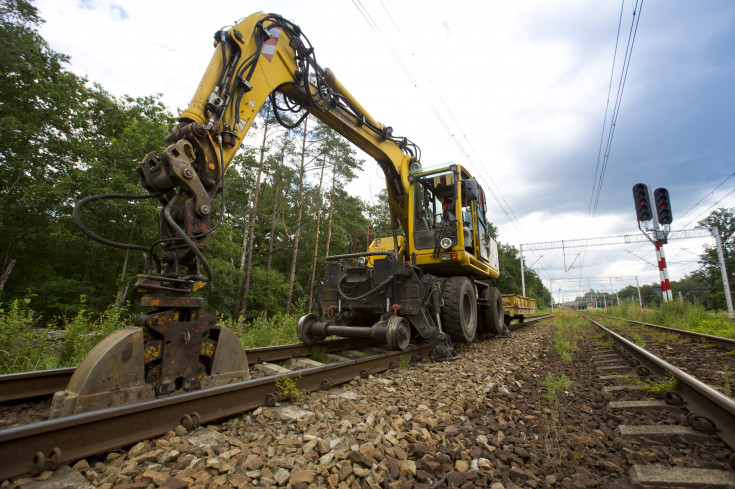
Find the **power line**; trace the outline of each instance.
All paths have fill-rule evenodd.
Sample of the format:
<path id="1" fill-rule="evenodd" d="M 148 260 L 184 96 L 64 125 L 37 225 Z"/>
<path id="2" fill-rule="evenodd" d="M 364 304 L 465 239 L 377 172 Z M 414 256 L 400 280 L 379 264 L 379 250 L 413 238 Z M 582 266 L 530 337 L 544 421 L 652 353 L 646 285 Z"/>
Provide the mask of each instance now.
<path id="1" fill-rule="evenodd" d="M 732 190 L 716 201 L 706 209 L 698 214 L 697 217 L 696 217 L 689 221 L 686 225 L 689 225 L 694 222 L 700 219 L 703 215 L 707 213 L 725 199 L 734 193 L 735 193 L 735 188 L 732 189 Z"/>
<path id="2" fill-rule="evenodd" d="M 602 147 L 607 120 L 607 116 L 609 108 L 610 97 L 615 68 L 618 47 L 622 22 L 625 0 L 622 0 L 615 46 L 609 84 L 605 111 L 598 152 L 595 174 L 593 181 L 592 192 L 589 205 L 588 214 L 592 214 L 592 208 L 595 192 L 595 186 L 599 170 L 602 151 Z"/>
<path id="3" fill-rule="evenodd" d="M 610 122 L 607 141 L 597 184 L 596 195 L 593 190 L 594 205 L 592 207 L 592 216 L 596 215 L 598 205 L 611 149 L 612 142 L 616 126 L 626 81 L 638 28 L 643 2 L 636 0 L 633 11 L 633 18 L 628 37 L 628 41 L 624 58 L 614 107 Z"/>
<path id="4" fill-rule="evenodd" d="M 371 27 L 412 84 L 422 97 L 433 114 L 460 152 L 469 163 L 474 163 L 474 160 L 452 129 L 446 122 L 446 118 L 441 116 L 440 112 L 419 84 L 416 78 L 397 52 L 392 46 L 388 38 L 382 32 L 379 26 L 359 0 L 353 0 L 353 3 L 366 21 Z M 486 179 L 476 171 L 477 176 L 483 180 L 489 193 L 508 220 L 517 229 L 520 224 L 512 208 L 483 164 L 481 158 L 470 142 L 468 137 L 441 94 L 433 84 L 430 77 L 426 76 L 430 84 L 452 120 L 472 151 L 480 162 L 480 164 L 474 164 L 472 167 L 484 170 L 485 175 L 493 185 L 488 185 Z M 385 5 L 381 0 L 381 5 L 407 45 L 411 46 Z"/>

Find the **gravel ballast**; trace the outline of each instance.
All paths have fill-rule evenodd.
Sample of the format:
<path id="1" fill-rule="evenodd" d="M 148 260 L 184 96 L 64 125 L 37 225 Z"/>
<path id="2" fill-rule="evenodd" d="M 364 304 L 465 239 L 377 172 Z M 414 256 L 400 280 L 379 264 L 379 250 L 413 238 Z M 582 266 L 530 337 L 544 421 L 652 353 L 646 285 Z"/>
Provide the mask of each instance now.
<path id="1" fill-rule="evenodd" d="M 552 343 L 553 325 L 531 325 L 514 332 L 511 338 L 499 338 L 459 347 L 461 358 L 452 362 L 422 362 L 364 379 L 359 378 L 333 389 L 306 394 L 299 403 L 283 403 L 188 431 L 181 426 L 158 439 L 141 442 L 131 448 L 80 461 L 72 466 L 73 472 L 83 475 L 91 487 L 137 489 L 186 487 L 204 489 L 258 487 L 325 488 L 397 488 L 487 487 L 495 489 L 522 487 L 629 487 L 629 464 L 642 462 L 671 464 L 683 461 L 688 466 L 722 465 L 729 451 L 720 443 L 691 446 L 682 442 L 675 446 L 616 440 L 617 425 L 646 421 L 671 425 L 679 421 L 681 413 L 665 411 L 649 414 L 610 411 L 606 404 L 611 400 L 650 398 L 645 392 L 627 391 L 603 394 L 603 387 L 611 384 L 601 380 L 589 355 L 594 336 L 588 335 L 571 362 L 562 363 Z M 572 384 L 550 401 L 543 381 L 550 373 L 556 378 L 566 374 Z M 24 479 L 1 487 L 36 483 L 40 480 Z M 35 479 L 52 477 L 48 472 Z"/>

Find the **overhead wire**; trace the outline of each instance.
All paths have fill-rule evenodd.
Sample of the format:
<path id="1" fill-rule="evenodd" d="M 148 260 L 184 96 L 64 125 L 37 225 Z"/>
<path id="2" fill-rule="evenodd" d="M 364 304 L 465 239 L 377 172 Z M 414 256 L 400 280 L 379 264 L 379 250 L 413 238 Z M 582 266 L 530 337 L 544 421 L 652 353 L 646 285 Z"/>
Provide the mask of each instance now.
<path id="1" fill-rule="evenodd" d="M 468 162 L 474 163 L 473 158 L 452 129 L 432 101 L 424 91 L 410 69 L 403 61 L 398 53 L 393 47 L 389 39 L 384 34 L 360 0 L 353 0 L 353 3 L 368 24 L 376 34 L 412 84 L 424 100 L 428 107 L 460 152 Z M 509 221 L 518 229 L 519 222 L 514 212 L 497 185 L 485 169 L 485 173 L 492 182 L 493 186 L 488 185 L 485 180 L 486 187 L 493 199 Z M 447 113 L 454 122 L 464 138 L 469 144 L 469 139 L 444 99 L 430 80 L 429 82 L 443 104 Z M 386 7 L 381 0 L 381 5 L 394 25 L 406 42 L 410 45 Z M 470 143 L 471 150 L 479 157 Z M 476 166 L 481 169 L 485 165 L 481 164 Z"/>
<path id="2" fill-rule="evenodd" d="M 592 211 L 592 216 L 596 215 L 598 205 L 611 150 L 613 138 L 621 105 L 623 95 L 631 60 L 641 14 L 643 4 L 643 0 L 636 0 L 633 11 L 633 19 L 631 23 L 626 50 L 624 57 L 615 103 L 612 114 L 602 164 L 600 170 L 599 178 L 597 185 L 596 195 Z"/>
<path id="3" fill-rule="evenodd" d="M 588 215 L 592 215 L 592 210 L 598 173 L 599 173 L 605 129 L 607 125 L 607 118 L 610 102 L 610 97 L 614 75 L 621 29 L 625 0 L 622 0 L 620 12 L 613 59 L 609 83 L 602 129 L 601 133 L 596 166 L 595 173 L 593 180 L 592 192 L 588 211 Z"/>
<path id="4" fill-rule="evenodd" d="M 621 104 L 634 44 L 637 32 L 643 4 L 643 0 L 636 0 L 633 9 L 633 17 L 629 31 L 626 49 L 624 56 L 615 102 L 608 127 L 607 120 L 612 82 L 614 76 L 625 1 L 622 0 L 612 66 L 602 130 L 593 186 L 588 213 L 589 218 L 594 218 L 596 215 L 612 144 L 614 133 Z M 579 269 L 581 274 L 583 270 L 587 251 L 586 248 L 580 252 L 582 256 L 580 262 Z M 602 143 L 607 125 L 608 135 L 604 152 L 602 152 Z"/>

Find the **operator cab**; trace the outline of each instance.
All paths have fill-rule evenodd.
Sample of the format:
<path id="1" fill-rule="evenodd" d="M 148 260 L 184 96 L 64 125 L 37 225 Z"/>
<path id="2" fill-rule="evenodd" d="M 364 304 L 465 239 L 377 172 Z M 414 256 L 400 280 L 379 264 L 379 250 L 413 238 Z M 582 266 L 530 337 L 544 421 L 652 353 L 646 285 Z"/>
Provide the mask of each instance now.
<path id="1" fill-rule="evenodd" d="M 433 273 L 441 274 L 442 269 L 469 266 L 469 275 L 489 267 L 497 269 L 497 246 L 489 235 L 486 217 L 486 203 L 484 191 L 475 179 L 459 165 L 452 165 L 439 168 L 412 170 L 409 176 L 411 186 L 413 241 L 410 245 L 413 263 L 433 268 Z"/>

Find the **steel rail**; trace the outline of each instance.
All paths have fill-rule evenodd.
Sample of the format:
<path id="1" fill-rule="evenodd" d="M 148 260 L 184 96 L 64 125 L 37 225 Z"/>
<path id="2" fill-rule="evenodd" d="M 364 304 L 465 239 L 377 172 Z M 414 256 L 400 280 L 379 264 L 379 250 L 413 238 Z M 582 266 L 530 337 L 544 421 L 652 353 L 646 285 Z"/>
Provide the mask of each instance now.
<path id="1" fill-rule="evenodd" d="M 290 377 L 299 389 L 306 392 L 330 388 L 338 384 L 347 382 L 358 376 L 364 377 L 399 366 L 401 355 L 428 356 L 432 349 L 428 344 L 408 350 L 384 353 L 363 358 L 290 372 L 286 374 L 271 376 L 149 401 L 20 426 L 0 431 L 0 480 L 54 468 L 65 463 L 162 435 L 181 424 L 190 429 L 202 424 L 266 405 L 272 405 L 282 400 L 282 394 L 276 383 L 279 378 Z"/>
<path id="2" fill-rule="evenodd" d="M 735 401 L 673 365 L 663 360 L 619 335 L 583 314 L 582 316 L 606 333 L 611 342 L 619 346 L 630 358 L 631 365 L 636 366 L 638 375 L 647 375 L 651 373 L 660 376 L 668 373 L 674 378 L 678 380 L 677 386 L 671 390 L 663 392 L 663 396 L 666 401 L 673 404 L 682 404 L 689 412 L 686 420 L 696 428 L 706 431 L 710 430 L 718 435 L 731 449 L 735 450 Z"/>
<path id="3" fill-rule="evenodd" d="M 55 392 L 65 389 L 76 367 L 24 372 L 0 375 L 0 402 L 4 402 L 17 401 L 39 397 L 50 396 Z"/>
<path id="4" fill-rule="evenodd" d="M 65 390 L 76 367 L 34 371 L 0 375 L 0 403 L 52 396 L 55 392 Z M 308 346 L 301 343 L 245 349 L 250 364 L 280 361 L 295 357 L 310 356 L 315 347 L 326 353 L 355 348 L 361 348 L 379 345 L 379 343 L 366 338 L 345 338 L 335 340 L 321 341 L 312 346 Z"/>
<path id="5" fill-rule="evenodd" d="M 625 321 L 631 323 L 655 328 L 693 338 L 701 342 L 710 342 L 731 348 L 735 348 L 735 339 L 731 338 L 722 337 L 701 333 L 679 329 L 669 327 L 625 318 L 621 318 L 595 313 L 588 313 L 591 314 L 609 319 Z"/>
<path id="6" fill-rule="evenodd" d="M 524 326 L 533 324 L 540 321 L 550 318 L 553 315 L 549 314 L 543 314 L 545 315 L 527 316 L 525 317 L 523 322 L 512 323 L 509 327 L 511 330 L 519 328 Z"/>

